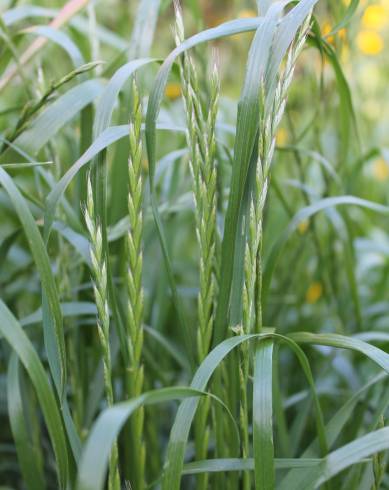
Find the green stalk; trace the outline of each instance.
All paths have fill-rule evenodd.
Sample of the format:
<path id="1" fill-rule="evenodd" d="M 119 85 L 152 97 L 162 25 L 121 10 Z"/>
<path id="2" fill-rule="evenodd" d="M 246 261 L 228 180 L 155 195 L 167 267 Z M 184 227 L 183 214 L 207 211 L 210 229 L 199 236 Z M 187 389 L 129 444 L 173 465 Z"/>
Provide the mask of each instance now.
<path id="1" fill-rule="evenodd" d="M 144 307 L 142 283 L 142 269 L 143 265 L 142 244 L 143 221 L 142 210 L 143 193 L 142 172 L 142 142 L 141 137 L 142 109 L 138 91 L 134 80 L 132 87 L 132 94 L 133 108 L 131 116 L 129 138 L 129 153 L 128 168 L 129 186 L 128 201 L 129 231 L 127 237 L 128 260 L 127 279 L 128 302 L 127 337 L 129 345 L 130 363 L 128 368 L 129 386 L 128 398 L 134 398 L 142 394 L 144 372 L 142 363 L 143 331 L 143 313 Z M 145 487 L 145 460 L 146 454 L 143 436 L 144 418 L 144 409 L 140 408 L 134 414 L 131 421 L 133 470 L 133 488 L 141 490 Z"/>
<path id="2" fill-rule="evenodd" d="M 103 246 L 101 226 L 96 222 L 92 188 L 90 178 L 88 178 L 87 197 L 87 205 L 85 211 L 85 220 L 90 237 L 90 253 L 92 265 L 92 271 L 94 279 L 94 292 L 97 310 L 97 325 L 103 359 L 104 375 L 104 384 L 107 402 L 108 406 L 112 406 L 114 402 L 112 379 L 111 353 L 109 340 L 110 336 L 110 320 L 108 304 L 107 277 L 107 267 L 103 252 Z M 120 490 L 120 480 L 118 466 L 118 451 L 117 444 L 114 444 L 111 454 L 109 465 L 109 477 L 108 484 L 109 490 Z"/>
<path id="3" fill-rule="evenodd" d="M 199 89 L 198 80 L 194 65 L 189 54 L 185 53 L 181 59 L 180 66 L 180 71 L 183 88 L 183 96 L 187 117 L 187 140 L 190 153 L 190 165 L 193 181 L 193 192 L 195 203 L 195 211 L 196 231 L 199 250 L 199 267 L 200 271 L 199 284 L 198 307 L 197 356 L 200 364 L 209 352 L 213 330 L 215 293 L 217 286 L 216 263 L 216 250 L 217 230 L 216 215 L 217 203 L 216 188 L 217 184 L 215 160 L 216 143 L 215 134 L 216 120 L 220 87 L 216 64 L 212 70 L 208 116 L 205 118 L 198 95 Z M 210 431 L 208 425 L 210 407 L 209 398 L 201 401 L 196 421 L 195 436 L 196 459 L 200 460 L 207 458 Z M 181 44 L 184 40 L 184 27 L 180 6 L 175 2 L 176 14 L 176 45 Z M 205 490 L 208 485 L 208 474 L 198 475 L 198 490 Z"/>

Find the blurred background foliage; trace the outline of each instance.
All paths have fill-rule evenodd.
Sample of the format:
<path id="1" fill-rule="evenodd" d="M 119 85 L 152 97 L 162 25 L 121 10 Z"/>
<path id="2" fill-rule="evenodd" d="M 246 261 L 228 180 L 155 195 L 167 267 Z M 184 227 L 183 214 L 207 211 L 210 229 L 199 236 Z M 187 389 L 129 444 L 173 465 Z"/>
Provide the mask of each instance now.
<path id="1" fill-rule="evenodd" d="M 299 60 L 289 99 L 286 115 L 277 134 L 277 149 L 265 225 L 264 252 L 266 257 L 297 211 L 327 197 L 348 194 L 389 206 L 389 55 L 389 0 L 360 1 L 354 14 L 343 23 L 351 0 L 324 0 L 317 5 L 315 31 L 330 47 L 326 53 L 313 35 Z M 332 209 L 300 223 L 286 244 L 275 271 L 265 313 L 265 325 L 276 325 L 280 334 L 296 330 L 353 334 L 367 330 L 387 331 L 389 318 L 389 237 L 388 218 L 356 207 Z M 175 271 L 191 324 L 196 325 L 197 249 L 190 192 L 189 170 L 184 159 L 177 158 L 172 166 L 163 163 L 163 156 L 186 145 L 184 136 L 178 134 L 168 138 L 158 137 L 158 153 L 161 169 L 158 176 L 160 205 L 166 209 L 165 219 Z M 93 2 L 62 29 L 78 46 L 85 61 L 103 61 L 96 70 L 99 77 L 107 80 L 129 57 L 136 4 L 133 0 L 102 0 Z M 26 317 L 40 307 L 40 282 L 17 219 L 4 190 L 0 188 L 0 295 L 19 318 Z M 207 47 L 196 48 L 195 57 L 203 93 L 207 91 L 209 59 L 216 55 L 221 75 L 221 96 L 219 121 L 227 130 L 219 134 L 218 158 L 224 182 L 228 182 L 237 102 L 241 89 L 252 33 L 220 40 Z M 53 80 L 59 80 L 74 68 L 61 48 L 49 43 L 27 65 L 19 67 L 29 83 L 23 84 L 18 77 L 0 92 L 0 133 L 4 139 L 11 135 L 26 104 L 44 94 Z M 155 235 L 150 211 L 146 202 L 145 263 L 146 324 L 176 339 L 177 322 L 171 303 L 158 242 Z M 61 236 L 51 240 L 49 249 L 63 301 L 92 300 L 90 278 L 83 267 L 85 240 L 80 229 L 75 229 L 82 237 L 73 236 L 73 247 Z M 110 182 L 108 201 L 112 260 L 118 287 L 122 286 L 121 253 L 126 210 L 126 185 L 122 177 L 128 154 L 127 142 L 121 142 L 108 151 Z M 256 16 L 255 2 L 239 0 L 185 0 L 183 4 L 187 36 L 230 19 Z M 91 115 L 85 114 L 86 120 L 73 119 L 52 138 L 41 159 L 55 161 L 52 174 L 57 180 L 91 143 Z M 331 354 L 339 379 L 330 375 L 329 352 L 322 348 L 314 354 L 324 359 L 315 364 L 314 371 L 321 374 L 319 388 L 325 392 L 342 394 L 345 387 L 358 386 L 371 371 L 356 370 L 346 358 Z M 38 223 L 42 224 L 42 205 L 50 187 L 40 172 L 10 170 L 30 204 Z M 172 29 L 174 14 L 169 1 L 162 1 L 151 51 L 152 56 L 163 58 L 174 48 Z M 167 87 L 160 120 L 180 125 L 185 124 L 178 73 L 174 70 Z M 23 53 L 37 36 L 27 31 L 31 26 L 46 23 L 47 17 L 26 18 L 0 30 L 11 38 L 14 53 Z M 161 374 L 158 383 L 181 381 L 172 361 L 148 355 L 145 368 Z M 126 124 L 128 117 L 128 94 L 123 91 L 114 113 L 113 124 Z M 82 184 L 72 185 L 68 196 L 79 223 L 83 190 Z M 142 96 L 147 97 L 155 77 L 156 67 L 142 71 L 139 77 Z M 290 394 L 300 387 L 292 370 L 283 367 L 284 393 Z M 64 2 L 53 0 L 38 0 L 32 5 L 59 10 Z M 0 14 L 29 2 L 0 0 Z M 0 56 L 0 68 L 3 73 L 10 60 L 10 51 L 3 46 Z M 286 353 L 284 366 L 294 367 L 296 361 Z M 333 400 L 323 399 L 324 411 L 331 412 Z M 4 415 L 6 402 L 3 389 L 0 398 Z M 75 83 L 73 79 L 58 91 L 62 93 Z M 150 353 L 159 352 L 151 342 Z M 0 423 L 7 427 L 6 414 Z M 148 170 L 146 157 L 144 163 L 145 176 Z M 78 320 L 84 324 L 94 320 Z M 68 327 L 74 320 L 65 320 Z"/>

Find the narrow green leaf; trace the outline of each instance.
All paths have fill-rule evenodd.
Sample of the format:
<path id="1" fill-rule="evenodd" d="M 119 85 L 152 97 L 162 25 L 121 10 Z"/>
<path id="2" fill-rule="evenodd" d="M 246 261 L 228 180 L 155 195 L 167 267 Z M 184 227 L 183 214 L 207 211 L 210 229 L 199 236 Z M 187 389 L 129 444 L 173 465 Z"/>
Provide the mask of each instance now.
<path id="1" fill-rule="evenodd" d="M 30 128 L 25 131 L 16 139 L 15 143 L 23 149 L 35 155 L 64 125 L 65 125 L 75 117 L 80 111 L 94 100 L 97 96 L 101 94 L 103 86 L 99 80 L 87 80 L 77 85 L 60 97 L 48 107 L 35 119 Z"/>
<path id="2" fill-rule="evenodd" d="M 200 461 L 185 464 L 183 472 L 183 475 L 187 475 L 203 473 L 238 471 L 254 471 L 254 459 L 250 458 L 246 459 L 230 458 L 232 459 L 216 459 Z M 308 458 L 303 458 L 293 459 L 283 458 L 274 460 L 276 470 L 282 470 L 294 468 L 309 468 L 318 466 L 322 461 L 322 459 Z"/>
<path id="3" fill-rule="evenodd" d="M 7 391 L 8 411 L 13 438 L 15 442 L 16 450 L 21 471 L 27 490 L 44 490 L 46 486 L 43 474 L 43 469 L 40 461 L 37 456 L 36 449 L 32 444 L 29 434 L 24 413 L 20 382 L 19 363 L 18 359 L 14 352 L 9 362 L 7 381 Z"/>
<path id="4" fill-rule="evenodd" d="M 13 315 L 3 302 L 0 299 L 0 332 L 18 356 L 31 380 L 36 392 L 45 420 L 53 447 L 58 467 L 58 473 L 59 485 L 61 489 L 65 489 L 69 480 L 68 455 L 66 438 L 60 413 L 54 393 L 48 381 L 47 376 L 37 354 L 30 341 Z"/>
<path id="5" fill-rule="evenodd" d="M 84 64 L 84 58 L 79 48 L 69 36 L 62 31 L 57 30 L 47 26 L 41 25 L 43 26 L 35 26 L 22 31 L 26 33 L 44 37 L 48 39 L 59 46 L 67 53 L 71 60 L 74 68 L 76 68 Z"/>
<path id="6" fill-rule="evenodd" d="M 62 321 L 62 317 L 57 289 L 49 260 L 42 238 L 32 215 L 25 200 L 11 178 L 4 169 L 0 167 L 0 182 L 9 196 L 23 228 L 42 283 L 42 290 L 46 293 L 50 313 L 52 320 L 49 325 L 54 328 L 44 330 L 44 334 L 45 344 L 51 372 L 56 386 L 60 393 L 64 393 L 66 378 L 66 368 L 65 345 Z"/>
<path id="7" fill-rule="evenodd" d="M 273 410 L 272 389 L 273 369 L 272 365 L 273 361 L 273 340 L 266 340 L 258 344 L 255 354 L 254 367 L 253 402 L 253 444 L 255 468 L 255 487 L 259 490 L 274 490 L 275 486 L 275 473 L 274 456 L 273 433 Z"/>
<path id="8" fill-rule="evenodd" d="M 134 411 L 142 406 L 162 403 L 173 400 L 197 397 L 206 395 L 208 394 L 192 388 L 180 387 L 175 387 L 171 388 L 164 388 L 148 392 L 138 397 L 126 402 L 119 403 L 105 410 L 99 417 L 92 429 L 84 448 L 80 464 L 76 488 L 79 490 L 100 490 L 104 488 L 105 475 L 107 470 L 109 457 L 112 446 L 119 434 L 124 424 Z M 212 395 L 208 395 L 210 396 L 224 406 L 222 402 Z"/>
<path id="9" fill-rule="evenodd" d="M 299 332 L 288 335 L 297 343 L 301 344 L 322 345 L 355 351 L 363 354 L 377 364 L 389 374 L 389 354 L 378 348 L 356 338 L 352 338 L 336 334 L 318 334 L 303 332 Z"/>

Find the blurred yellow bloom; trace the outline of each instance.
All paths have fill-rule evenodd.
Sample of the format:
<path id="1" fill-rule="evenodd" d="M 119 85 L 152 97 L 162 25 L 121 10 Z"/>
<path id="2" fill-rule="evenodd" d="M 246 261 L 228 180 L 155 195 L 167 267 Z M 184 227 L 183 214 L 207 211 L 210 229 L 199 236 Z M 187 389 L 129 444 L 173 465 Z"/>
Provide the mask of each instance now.
<path id="1" fill-rule="evenodd" d="M 320 282 L 313 282 L 309 287 L 306 293 L 306 301 L 311 304 L 315 303 L 319 300 L 322 295 L 323 290 L 322 286 Z"/>
<path id="2" fill-rule="evenodd" d="M 331 29 L 331 25 L 328 21 L 324 23 L 322 27 L 322 31 L 323 37 L 326 37 L 328 38 L 327 39 L 328 42 L 332 44 L 334 42 L 334 38 L 335 37 L 331 36 L 327 37 L 330 31 L 331 33 L 332 27 Z"/>
<path id="3" fill-rule="evenodd" d="M 387 23 L 388 19 L 388 13 L 385 7 L 381 5 L 372 5 L 367 7 L 362 18 L 362 24 L 365 28 L 370 29 L 380 29 Z"/>
<path id="4" fill-rule="evenodd" d="M 376 179 L 380 181 L 386 181 L 389 177 L 389 166 L 386 161 L 382 158 L 378 159 L 373 166 L 373 174 Z"/>
<path id="5" fill-rule="evenodd" d="M 238 14 L 238 18 L 250 18 L 257 17 L 258 15 L 256 11 L 252 9 L 242 9 Z"/>
<path id="6" fill-rule="evenodd" d="M 331 24 L 328 21 L 323 24 L 322 29 L 322 34 L 324 38 L 325 36 L 327 40 L 330 44 L 334 44 L 335 38 L 335 36 L 328 36 L 328 35 L 332 30 Z M 347 33 L 347 32 L 346 28 L 343 28 L 338 31 L 337 31 L 335 35 L 339 37 L 342 41 L 346 39 Z"/>
<path id="7" fill-rule="evenodd" d="M 179 83 L 168 83 L 165 90 L 165 96 L 171 100 L 174 100 L 181 96 L 181 87 Z"/>
<path id="8" fill-rule="evenodd" d="M 337 33 L 337 34 L 342 41 L 344 41 L 346 39 L 347 35 L 347 29 L 345 28 L 340 29 Z"/>
<path id="9" fill-rule="evenodd" d="M 308 220 L 304 220 L 300 222 L 297 227 L 300 234 L 304 234 L 307 230 L 309 225 L 309 221 Z"/>
<path id="10" fill-rule="evenodd" d="M 381 35 L 374 31 L 364 30 L 359 33 L 357 37 L 357 43 L 358 47 L 363 54 L 370 55 L 376 55 L 380 53 L 383 49 L 384 45 Z"/>
<path id="11" fill-rule="evenodd" d="M 284 128 L 279 128 L 276 134 L 276 142 L 277 146 L 283 146 L 287 143 L 288 139 L 288 133 L 286 129 Z"/>

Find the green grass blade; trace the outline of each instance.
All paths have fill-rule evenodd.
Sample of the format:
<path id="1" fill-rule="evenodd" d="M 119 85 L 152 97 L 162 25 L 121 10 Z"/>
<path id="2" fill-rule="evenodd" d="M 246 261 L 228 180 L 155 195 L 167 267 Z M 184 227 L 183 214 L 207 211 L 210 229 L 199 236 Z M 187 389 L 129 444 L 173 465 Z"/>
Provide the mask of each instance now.
<path id="1" fill-rule="evenodd" d="M 185 464 L 183 472 L 183 475 L 189 475 L 203 473 L 205 473 L 239 471 L 254 471 L 254 459 L 252 458 L 245 459 L 233 458 L 229 458 L 225 459 L 216 459 L 200 461 Z M 276 470 L 282 470 L 296 468 L 304 468 L 304 469 L 318 466 L 322 461 L 322 459 L 308 458 L 301 458 L 295 459 L 283 458 L 274 460 Z"/>
<path id="2" fill-rule="evenodd" d="M 375 454 L 389 449 L 389 427 L 385 427 L 361 437 L 330 453 L 324 460 L 321 465 L 317 468 L 306 471 L 303 479 L 300 484 L 299 488 L 303 488 L 309 490 L 318 488 L 333 477 L 355 464 L 362 462 L 367 458 Z"/>
<path id="3" fill-rule="evenodd" d="M 259 344 L 256 350 L 254 363 L 253 406 L 253 444 L 255 467 L 255 488 L 259 490 L 274 490 L 275 486 L 275 473 L 274 456 L 273 433 L 273 402 L 272 398 L 273 360 L 273 349 L 274 345 L 272 340 L 265 340 Z"/>
<path id="4" fill-rule="evenodd" d="M 356 405 L 360 400 L 363 395 L 366 395 L 371 387 L 380 382 L 387 379 L 387 373 L 382 372 L 370 380 L 349 399 L 335 414 L 326 425 L 326 435 L 329 447 L 333 446 L 346 424 L 352 417 L 355 412 Z M 295 469 L 290 471 L 280 483 L 280 490 L 297 490 L 301 488 L 304 473 Z M 317 442 L 315 439 L 304 452 L 301 457 L 302 459 L 314 457 L 318 454 Z"/>
<path id="5" fill-rule="evenodd" d="M 74 178 L 83 167 L 91 161 L 94 157 L 114 143 L 123 138 L 128 137 L 129 129 L 129 125 L 122 125 L 118 126 L 113 126 L 106 129 L 96 138 L 92 144 L 68 170 L 54 186 L 46 198 L 44 223 L 44 236 L 46 241 L 50 234 L 54 219 L 56 206 L 66 190 Z M 158 129 L 162 130 L 184 132 L 184 128 L 162 123 L 158 125 Z"/>
<path id="6" fill-rule="evenodd" d="M 324 345 L 332 347 L 350 350 L 358 352 L 369 358 L 388 373 L 389 373 L 389 354 L 378 348 L 356 338 L 352 338 L 336 334 L 316 334 L 304 332 L 289 334 L 289 337 L 299 344 Z"/>
<path id="7" fill-rule="evenodd" d="M 98 105 L 97 105 L 93 131 L 94 139 L 98 136 L 105 130 L 108 128 L 111 122 L 112 115 L 117 98 L 124 85 L 133 74 L 142 67 L 143 67 L 158 60 L 151 58 L 147 58 L 143 59 L 139 59 L 129 62 L 118 69 L 112 77 L 102 93 Z"/>
<path id="8" fill-rule="evenodd" d="M 16 450 L 21 471 L 27 490 L 44 490 L 46 486 L 43 474 L 43 468 L 29 435 L 24 413 L 21 389 L 20 381 L 19 364 L 17 357 L 14 352 L 10 359 L 9 363 L 7 379 L 7 391 L 8 411 L 13 438 L 15 442 Z"/>
<path id="9" fill-rule="evenodd" d="M 48 26 L 41 25 L 43 26 L 36 26 L 27 29 L 22 32 L 29 34 L 41 36 L 46 38 L 62 48 L 68 55 L 74 67 L 75 68 L 79 67 L 85 63 L 84 58 L 80 50 L 77 45 L 68 35 L 61 31 L 59 31 Z"/>
<path id="10" fill-rule="evenodd" d="M 0 167 L 0 182 L 9 196 L 23 228 L 42 283 L 42 289 L 46 296 L 52 321 L 48 324 L 54 328 L 44 330 L 45 343 L 50 367 L 53 378 L 60 395 L 64 393 L 66 380 L 66 362 L 65 345 L 62 321 L 62 316 L 57 289 L 48 256 L 41 236 L 37 226 L 25 200 L 11 178 L 4 169 Z"/>
<path id="11" fill-rule="evenodd" d="M 192 388 L 180 387 L 164 388 L 148 392 L 127 402 L 119 403 L 107 409 L 100 415 L 93 428 L 84 448 L 80 464 L 76 489 L 79 490 L 100 490 L 104 488 L 105 474 L 106 474 L 111 447 L 118 436 L 124 424 L 134 411 L 142 406 L 162 403 L 173 400 L 185 398 L 192 398 L 207 395 L 206 393 Z M 217 398 L 211 395 L 215 399 L 221 403 Z"/>
<path id="12" fill-rule="evenodd" d="M 0 299 L 0 332 L 16 353 L 26 370 L 36 391 L 39 402 L 43 413 L 55 454 L 58 467 L 58 471 L 59 485 L 61 489 L 65 489 L 69 480 L 68 453 L 66 439 L 60 412 L 54 393 L 48 381 L 47 376 L 37 354 L 28 338 L 18 322 L 4 303 Z"/>

